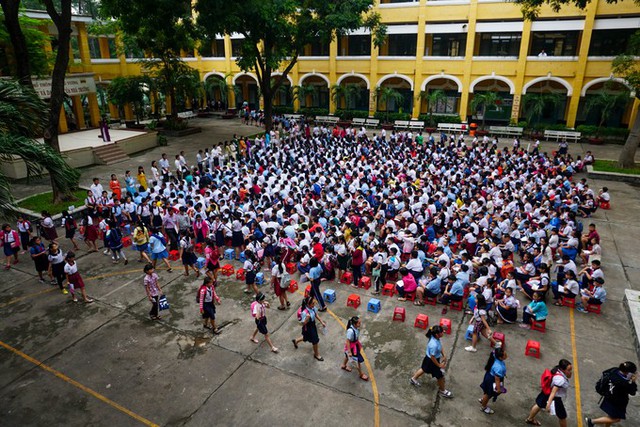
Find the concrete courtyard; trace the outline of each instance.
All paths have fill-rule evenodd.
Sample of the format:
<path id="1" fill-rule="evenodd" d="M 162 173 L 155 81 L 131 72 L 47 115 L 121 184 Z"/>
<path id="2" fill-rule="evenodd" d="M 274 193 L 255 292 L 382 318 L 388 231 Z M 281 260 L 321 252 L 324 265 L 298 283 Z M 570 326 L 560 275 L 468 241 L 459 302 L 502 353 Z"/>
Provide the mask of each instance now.
<path id="1" fill-rule="evenodd" d="M 508 356 L 506 385 L 508 392 L 492 404 L 495 415 L 483 415 L 478 404 L 484 365 L 491 349 L 486 341 L 479 343 L 476 355 L 464 351 L 468 315 L 452 310 L 443 315 L 441 305 L 420 307 L 385 296 L 379 297 L 383 307 L 377 315 L 366 310 L 370 292 L 334 282 L 323 282 L 322 289 L 335 289 L 338 298 L 321 317 L 328 323 L 327 334 L 320 336 L 320 350 L 326 361 L 315 361 L 310 346 L 303 343 L 296 351 L 290 341 L 301 333 L 295 312 L 303 295 L 290 293 L 291 310 L 276 311 L 277 300 L 267 284 L 262 288 L 274 308 L 268 311 L 269 329 L 280 354 L 272 354 L 266 344 L 256 345 L 248 340 L 255 326 L 248 310 L 252 299 L 242 292 L 243 282 L 222 276 L 218 290 L 223 302 L 217 308 L 217 319 L 223 333 L 215 337 L 202 328 L 195 295 L 202 280 L 183 276 L 180 262 L 174 262 L 174 272 L 159 271 L 162 286 L 172 307 L 159 323 L 148 319 L 149 304 L 142 283 L 142 265 L 135 262 L 138 254 L 128 248 L 129 266 L 115 265 L 101 253 L 79 252 L 78 264 L 95 304 L 74 303 L 55 287 L 39 283 L 31 261 L 23 254 L 17 267 L 0 273 L 0 426 L 78 425 L 257 426 L 323 425 L 424 426 L 509 426 L 522 425 L 538 392 L 541 372 L 565 357 L 574 363 L 574 379 L 566 402 L 570 426 L 583 426 L 583 416 L 601 416 L 594 386 L 602 371 L 625 360 L 638 361 L 623 300 L 625 288 L 640 290 L 640 227 L 636 220 L 640 205 L 638 188 L 627 183 L 588 181 L 593 188 L 608 186 L 612 197 L 612 210 L 598 210 L 590 222 L 596 223 L 602 239 L 603 261 L 608 296 L 601 315 L 581 313 L 550 305 L 546 333 L 524 330 L 514 325 L 498 325 L 493 329 L 505 334 Z M 232 133 L 251 134 L 260 130 L 234 121 L 196 120 L 203 133 L 169 141 L 169 147 L 159 147 L 117 165 L 85 168 L 81 183 L 88 185 L 95 175 L 106 181 L 110 173 L 121 175 L 141 164 L 148 168 L 164 151 L 171 157 L 182 149 L 193 163 L 197 150 L 231 138 Z M 420 365 L 426 344 L 425 331 L 412 326 L 417 313 L 428 314 L 430 326 L 446 317 L 452 321 L 453 332 L 443 338 L 444 349 L 451 361 L 445 377 L 454 399 L 437 397 L 435 381 L 422 377 L 422 388 L 411 387 L 408 379 Z M 346 320 L 356 313 L 363 319 L 363 342 L 370 382 L 361 381 L 355 372 L 341 371 Z M 594 147 L 572 144 L 570 148 L 575 155 L 592 148 L 598 158 L 614 158 L 619 147 Z M 14 186 L 16 198 L 48 189 L 46 179 Z M 640 402 L 632 397 L 624 426 L 640 425 Z M 529 338 L 541 342 L 541 359 L 523 355 Z M 348 294 L 360 294 L 362 305 L 356 310 L 345 305 Z M 393 308 L 406 307 L 406 322 L 392 322 Z M 537 418 L 545 425 L 557 425 L 556 418 L 544 413 Z M 556 144 L 544 144 L 543 149 L 555 149 Z"/>

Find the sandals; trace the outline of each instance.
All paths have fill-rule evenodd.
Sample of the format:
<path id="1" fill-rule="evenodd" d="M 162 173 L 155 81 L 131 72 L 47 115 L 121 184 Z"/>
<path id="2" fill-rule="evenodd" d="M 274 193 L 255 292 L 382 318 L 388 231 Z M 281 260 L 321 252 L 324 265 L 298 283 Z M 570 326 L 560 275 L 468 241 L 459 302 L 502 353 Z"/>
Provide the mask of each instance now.
<path id="1" fill-rule="evenodd" d="M 258 340 L 254 338 L 250 338 L 250 341 L 256 344 L 260 343 L 259 342 Z"/>
<path id="2" fill-rule="evenodd" d="M 348 372 L 352 372 L 352 368 L 348 366 L 341 366 L 341 369 Z"/>
<path id="3" fill-rule="evenodd" d="M 321 356 L 315 356 L 314 354 L 314 358 L 319 361 L 324 361 L 324 358 Z"/>
<path id="4" fill-rule="evenodd" d="M 541 426 L 541 423 L 538 421 L 534 419 L 532 420 L 527 418 L 526 420 L 525 418 L 525 423 L 530 425 Z"/>
<path id="5" fill-rule="evenodd" d="M 287 309 L 287 307 L 285 306 L 280 306 L 276 308 L 279 309 L 277 310 L 283 311 Z"/>
<path id="6" fill-rule="evenodd" d="M 369 377 L 365 374 L 364 373 L 360 375 L 360 379 L 364 381 L 368 381 L 369 379 Z"/>

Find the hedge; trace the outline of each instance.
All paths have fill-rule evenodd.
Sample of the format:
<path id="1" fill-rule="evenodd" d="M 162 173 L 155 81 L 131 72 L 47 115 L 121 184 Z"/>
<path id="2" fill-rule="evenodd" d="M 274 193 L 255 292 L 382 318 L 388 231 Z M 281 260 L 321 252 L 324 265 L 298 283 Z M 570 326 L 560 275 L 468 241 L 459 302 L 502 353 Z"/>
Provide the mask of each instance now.
<path id="1" fill-rule="evenodd" d="M 427 127 L 436 127 L 438 123 L 461 123 L 461 119 L 458 114 L 452 115 L 440 115 L 442 114 L 433 115 L 430 121 L 429 114 L 420 114 L 417 120 L 424 121 Z"/>
<path id="2" fill-rule="evenodd" d="M 340 117 L 341 120 L 351 120 L 354 118 L 365 118 L 365 119 L 369 117 L 369 115 L 368 111 L 360 110 L 346 110 L 338 109 L 335 113 L 336 116 Z"/>
<path id="3" fill-rule="evenodd" d="M 625 128 L 607 127 L 603 127 L 598 130 L 598 126 L 592 125 L 580 125 L 575 129 L 579 132 L 581 132 L 583 136 L 595 136 L 596 134 L 601 137 L 611 137 L 626 138 L 629 133 L 629 129 Z"/>
<path id="4" fill-rule="evenodd" d="M 303 114 L 308 117 L 314 116 L 325 116 L 329 114 L 329 109 L 325 108 L 310 108 L 304 107 L 299 109 L 298 113 Z"/>
<path id="5" fill-rule="evenodd" d="M 384 122 L 388 122 L 392 123 L 397 120 L 403 120 L 407 121 L 411 119 L 411 114 L 409 113 L 394 113 L 390 112 L 387 116 L 387 113 L 378 111 L 374 115 L 375 118 L 380 120 Z"/>

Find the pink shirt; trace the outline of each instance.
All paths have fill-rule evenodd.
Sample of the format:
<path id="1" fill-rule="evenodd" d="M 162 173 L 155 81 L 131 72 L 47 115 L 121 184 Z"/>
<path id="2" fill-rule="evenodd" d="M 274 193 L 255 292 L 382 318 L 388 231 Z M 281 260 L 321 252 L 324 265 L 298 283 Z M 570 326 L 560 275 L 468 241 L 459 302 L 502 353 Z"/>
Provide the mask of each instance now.
<path id="1" fill-rule="evenodd" d="M 408 274 L 402 278 L 402 280 L 404 284 L 404 288 L 405 293 L 410 293 L 414 292 L 417 288 L 417 284 L 413 275 L 412 274 Z"/>

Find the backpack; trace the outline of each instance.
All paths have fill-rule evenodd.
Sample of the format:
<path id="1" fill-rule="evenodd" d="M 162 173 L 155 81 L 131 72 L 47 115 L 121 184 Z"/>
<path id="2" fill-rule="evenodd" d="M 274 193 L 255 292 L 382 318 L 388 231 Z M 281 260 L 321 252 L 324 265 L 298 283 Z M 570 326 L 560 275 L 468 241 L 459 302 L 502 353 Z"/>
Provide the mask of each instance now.
<path id="1" fill-rule="evenodd" d="M 260 304 L 259 302 L 255 301 L 251 303 L 251 316 L 254 318 L 256 318 L 256 316 L 254 312 L 255 307 Z"/>
<path id="2" fill-rule="evenodd" d="M 204 287 L 206 290 L 206 286 L 205 285 L 201 285 L 198 290 L 196 296 L 196 303 L 200 304 L 200 296 L 201 292 L 203 289 Z"/>
<path id="3" fill-rule="evenodd" d="M 302 305 L 297 311 L 297 318 L 299 322 L 302 322 L 302 312 L 303 310 Z M 308 310 L 305 308 L 304 307 L 305 312 L 306 310 L 308 315 L 310 314 Z"/>
<path id="4" fill-rule="evenodd" d="M 595 389 L 598 394 L 603 397 L 609 397 L 613 396 L 614 392 L 615 385 L 612 378 L 617 368 L 610 368 L 610 369 L 603 371 L 600 379 L 596 382 Z"/>
<path id="5" fill-rule="evenodd" d="M 557 375 L 562 375 L 557 373 L 553 374 L 549 369 L 545 369 L 542 375 L 541 376 L 540 381 L 542 392 L 543 394 L 547 395 L 551 394 L 552 388 L 552 382 L 553 378 Z"/>

